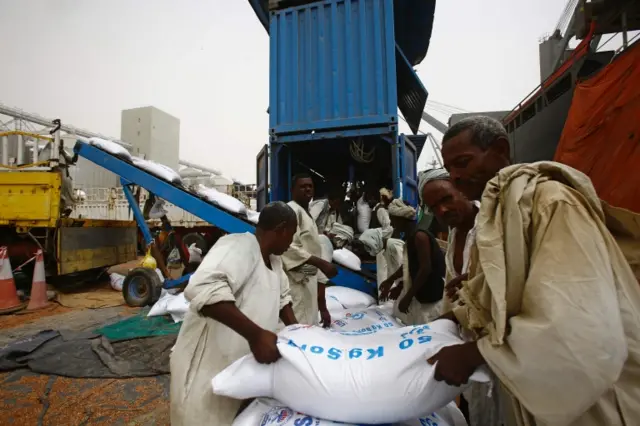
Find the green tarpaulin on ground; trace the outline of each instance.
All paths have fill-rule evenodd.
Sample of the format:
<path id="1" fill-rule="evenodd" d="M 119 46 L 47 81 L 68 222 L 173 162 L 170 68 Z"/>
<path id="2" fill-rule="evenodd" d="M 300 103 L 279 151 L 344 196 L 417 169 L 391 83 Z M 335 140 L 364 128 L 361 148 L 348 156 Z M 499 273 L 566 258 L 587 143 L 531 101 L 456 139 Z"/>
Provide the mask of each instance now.
<path id="1" fill-rule="evenodd" d="M 144 309 L 137 315 L 107 326 L 97 329 L 96 333 L 100 334 L 113 342 L 115 341 L 155 336 L 159 336 L 177 334 L 179 331 L 181 323 L 174 323 L 172 319 L 168 316 L 161 316 L 147 317 L 148 309 Z"/>

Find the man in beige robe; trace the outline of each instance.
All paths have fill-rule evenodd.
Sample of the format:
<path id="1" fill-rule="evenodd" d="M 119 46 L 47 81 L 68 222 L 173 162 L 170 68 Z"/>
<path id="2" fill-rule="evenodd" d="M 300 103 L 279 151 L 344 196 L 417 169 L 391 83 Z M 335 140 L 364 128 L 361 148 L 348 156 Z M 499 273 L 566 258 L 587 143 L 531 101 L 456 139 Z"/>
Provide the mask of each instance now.
<path id="1" fill-rule="evenodd" d="M 436 366 L 435 378 L 455 385 L 464 383 L 477 367 L 486 363 L 500 380 L 506 399 L 505 424 L 521 426 L 609 426 L 640 425 L 640 288 L 625 256 L 607 226 L 613 215 L 632 215 L 601 204 L 588 177 L 578 171 L 558 163 L 548 162 L 509 166 L 509 141 L 501 123 L 488 117 L 471 117 L 451 127 L 443 139 L 442 155 L 453 180 L 469 199 L 482 199 L 476 227 L 476 241 L 470 255 L 469 277 L 459 292 L 460 301 L 446 317 L 459 322 L 466 329 L 475 333 L 477 341 L 444 348 L 428 361 Z"/>
<path id="2" fill-rule="evenodd" d="M 327 278 L 331 278 L 337 275 L 337 268 L 331 263 L 322 259 L 322 251 L 316 224 L 308 210 L 310 202 L 314 195 L 314 187 L 312 179 L 307 175 L 300 174 L 292 177 L 292 200 L 288 204 L 296 213 L 298 224 L 297 232 L 289 249 L 282 255 L 283 265 L 290 283 L 290 292 L 293 304 L 293 310 L 296 317 L 301 324 L 315 325 L 318 321 L 318 312 L 320 312 L 323 326 L 328 327 L 332 321 L 326 306 L 324 284 L 318 282 L 318 270 L 322 271 Z"/>

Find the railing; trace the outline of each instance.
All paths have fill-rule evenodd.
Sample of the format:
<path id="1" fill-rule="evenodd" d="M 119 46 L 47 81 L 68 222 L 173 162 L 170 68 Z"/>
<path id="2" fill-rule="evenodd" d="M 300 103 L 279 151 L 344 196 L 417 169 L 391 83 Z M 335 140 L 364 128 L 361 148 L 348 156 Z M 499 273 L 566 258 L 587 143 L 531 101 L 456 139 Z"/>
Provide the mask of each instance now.
<path id="1" fill-rule="evenodd" d="M 48 165 L 49 160 L 41 161 L 38 160 L 39 150 L 39 141 L 53 142 L 54 138 L 50 136 L 16 130 L 12 131 L 0 132 L 0 137 L 1 143 L 0 148 L 1 152 L 0 161 L 0 168 L 11 169 L 21 169 L 27 167 L 31 167 L 44 165 Z M 17 147 L 15 159 L 9 156 L 9 136 L 17 136 Z M 25 165 L 25 146 L 29 146 L 30 142 L 33 146 L 31 149 L 31 158 Z M 50 158 L 57 159 L 57 155 L 51 155 Z M 54 144 L 50 144 L 52 150 Z"/>
<path id="2" fill-rule="evenodd" d="M 522 111 L 532 104 L 535 98 L 561 79 L 561 78 L 571 67 L 575 62 L 587 54 L 596 26 L 595 22 L 592 22 L 589 33 L 574 50 L 566 61 L 550 76 L 534 89 L 503 118 L 502 122 L 507 127 L 511 121 L 515 119 Z"/>

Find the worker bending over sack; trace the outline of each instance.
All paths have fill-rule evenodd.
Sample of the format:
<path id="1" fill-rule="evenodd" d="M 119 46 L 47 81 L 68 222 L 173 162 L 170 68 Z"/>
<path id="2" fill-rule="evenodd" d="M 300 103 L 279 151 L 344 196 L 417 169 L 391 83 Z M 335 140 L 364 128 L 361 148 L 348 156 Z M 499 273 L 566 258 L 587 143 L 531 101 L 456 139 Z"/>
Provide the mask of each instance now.
<path id="1" fill-rule="evenodd" d="M 440 307 L 443 294 L 444 284 L 445 265 L 444 256 L 434 237 L 427 232 L 417 228 L 415 221 L 415 208 L 405 205 L 400 199 L 395 199 L 390 204 L 388 208 L 394 230 L 403 233 L 405 243 L 402 266 L 381 284 L 381 300 L 387 299 L 392 285 L 395 280 L 402 278 L 402 282 L 397 284 L 402 289 L 394 307 L 394 315 L 400 319 L 405 325 L 415 325 L 424 324 L 433 320 L 440 315 Z"/>
<path id="2" fill-rule="evenodd" d="M 459 299 L 451 312 L 444 315 L 475 335 L 475 341 L 442 349 L 428 361 L 435 364 L 435 378 L 453 385 L 464 384 L 478 366 L 486 363 L 502 383 L 505 424 L 519 426 L 607 426 L 640 425 L 640 287 L 623 253 L 606 226 L 606 220 L 633 213 L 609 207 L 600 201 L 588 177 L 576 170 L 558 163 L 542 162 L 509 166 L 510 150 L 507 133 L 499 121 L 486 117 L 473 117 L 461 121 L 450 128 L 442 140 L 442 155 L 453 182 L 471 200 L 482 200 L 477 218 L 475 242 L 471 248 L 468 276 L 458 293 Z"/>
<path id="3" fill-rule="evenodd" d="M 431 213 L 441 223 L 449 227 L 449 238 L 445 256 L 446 272 L 446 278 L 445 293 L 443 297 L 442 311 L 447 312 L 451 310 L 454 302 L 458 299 L 457 292 L 462 282 L 466 278 L 469 265 L 469 254 L 472 246 L 475 241 L 475 220 L 479 206 L 478 201 L 470 202 L 453 184 L 449 178 L 449 173 L 442 169 L 435 169 L 425 176 L 425 180 L 422 186 L 422 198 L 426 213 Z M 466 407 L 470 426 L 482 426 L 489 425 L 500 426 L 504 424 L 502 417 L 501 402 L 498 392 L 492 392 L 493 383 L 473 382 L 463 393 L 464 398 L 461 402 L 461 408 Z M 495 375 L 491 374 L 494 384 L 499 385 Z"/>
<path id="4" fill-rule="evenodd" d="M 322 271 L 327 278 L 331 278 L 337 275 L 337 269 L 331 262 L 322 259 L 322 252 L 317 227 L 308 210 L 310 202 L 314 195 L 314 185 L 311 177 L 305 174 L 300 174 L 292 177 L 292 200 L 288 204 L 296 214 L 297 220 L 297 229 L 290 247 L 282 256 L 283 266 L 290 283 L 290 289 L 294 313 L 301 324 L 315 325 L 320 311 L 323 326 L 328 327 L 332 321 L 326 306 L 324 284 L 318 282 L 318 270 Z"/>
<path id="5" fill-rule="evenodd" d="M 191 277 L 184 293 L 190 304 L 170 360 L 171 378 L 171 422 L 172 426 L 215 425 L 231 425 L 243 401 L 214 395 L 211 386 L 211 378 L 250 351 L 261 364 L 275 362 L 280 356 L 276 343 L 277 337 L 275 333 L 279 317 L 286 326 L 297 322 L 292 310 L 289 282 L 283 270 L 280 256 L 290 246 L 297 228 L 296 213 L 282 201 L 267 205 L 261 212 L 255 233 L 233 234 L 222 237 L 210 250 L 197 270 Z"/>

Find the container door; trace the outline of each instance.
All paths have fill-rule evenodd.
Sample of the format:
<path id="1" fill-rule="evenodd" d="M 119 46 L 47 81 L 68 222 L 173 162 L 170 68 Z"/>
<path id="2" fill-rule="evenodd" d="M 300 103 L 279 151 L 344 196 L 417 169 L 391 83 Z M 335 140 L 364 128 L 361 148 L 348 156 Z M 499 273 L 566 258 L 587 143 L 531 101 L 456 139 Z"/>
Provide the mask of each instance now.
<path id="1" fill-rule="evenodd" d="M 400 135 L 398 139 L 398 152 L 396 164 L 397 175 L 396 176 L 396 181 L 399 182 L 399 186 L 396 190 L 396 196 L 400 197 L 406 202 L 415 207 L 419 204 L 417 177 L 417 151 L 415 145 L 404 135 Z"/>
<path id="2" fill-rule="evenodd" d="M 260 211 L 269 201 L 269 179 L 268 181 L 269 172 L 268 163 L 269 165 L 268 145 L 264 145 L 264 146 L 259 153 L 256 160 L 257 162 L 256 192 L 257 206 L 257 211 Z"/>

